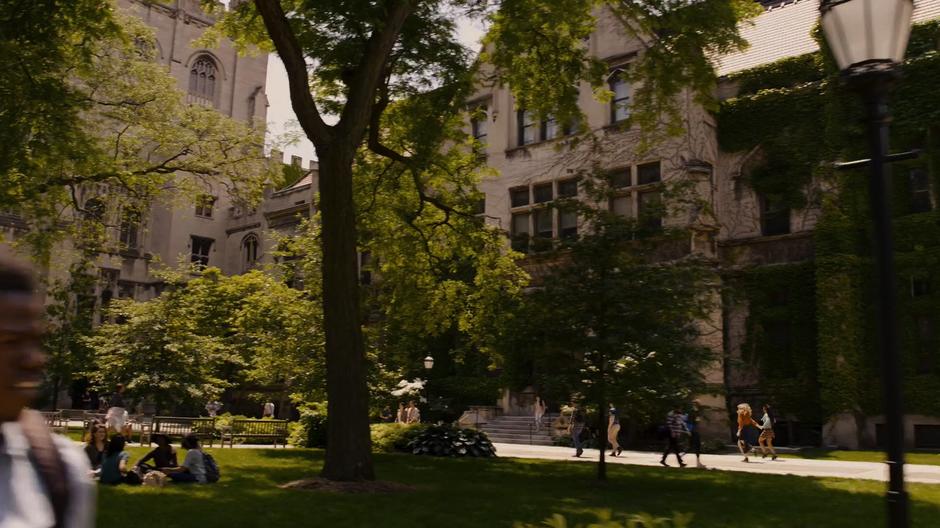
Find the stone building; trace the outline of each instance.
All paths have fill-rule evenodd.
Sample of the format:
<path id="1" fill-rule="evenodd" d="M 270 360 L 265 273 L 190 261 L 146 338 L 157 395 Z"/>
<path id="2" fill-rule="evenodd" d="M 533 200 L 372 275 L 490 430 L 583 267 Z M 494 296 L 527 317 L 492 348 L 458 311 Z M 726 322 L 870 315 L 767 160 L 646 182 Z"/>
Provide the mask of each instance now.
<path id="1" fill-rule="evenodd" d="M 744 271 L 797 263 L 811 263 L 814 257 L 813 231 L 820 217 L 820 196 L 829 190 L 811 185 L 805 190 L 810 197 L 802 208 L 791 208 L 773 195 L 761 195 L 747 183 L 747 173 L 762 154 L 760 148 L 742 152 L 722 150 L 716 116 L 693 102 L 689 93 L 678 96 L 686 132 L 656 145 L 651 151 L 638 155 L 638 130 L 621 128 L 618 123 L 628 117 L 632 87 L 614 74 L 627 67 L 642 48 L 612 16 L 600 14 L 596 31 L 587 43 L 591 54 L 609 64 L 611 103 L 597 102 L 588 86 L 582 86 L 578 101 L 588 128 L 604 145 L 601 160 L 569 147 L 569 129 L 551 119 L 539 121 L 514 103 L 510 90 L 500 86 L 481 86 L 468 102 L 472 115 L 468 131 L 485 144 L 485 155 L 499 175 L 482 183 L 487 218 L 508 233 L 516 249 L 532 253 L 583 228 L 576 214 L 550 208 L 554 199 L 579 195 L 574 173 L 596 161 L 608 172 L 616 193 L 604 207 L 629 218 L 687 230 L 689 237 L 677 254 L 698 254 L 711 260 L 728 288 Z M 702 340 L 719 358 L 705 375 L 714 392 L 699 399 L 713 408 L 704 427 L 713 438 L 728 438 L 734 405 L 745 400 L 756 406 L 773 399 L 760 373 L 760 365 L 743 351 L 749 345 L 749 302 L 724 294 L 721 307 L 705 325 L 721 331 L 708 333 Z M 714 58 L 720 79 L 717 94 L 720 100 L 738 95 L 740 73 L 818 51 L 818 45 L 811 33 L 819 17 L 817 0 L 762 1 L 765 11 L 741 30 L 751 46 L 743 51 Z M 779 439 L 785 444 L 833 444 L 857 447 L 856 434 L 847 427 L 845 414 L 815 421 L 781 407 Z M 688 186 L 693 199 L 684 204 L 665 204 L 666 213 L 653 219 L 645 215 L 661 202 L 663 188 L 678 181 Z M 940 0 L 923 0 L 915 3 L 914 24 L 940 19 Z M 507 413 L 527 413 L 533 394 L 506 394 L 499 405 Z M 936 416 L 910 415 L 907 438 L 913 443 L 915 428 L 940 424 Z M 767 325 L 762 331 L 786 341 L 790 327 Z M 535 275 L 539 258 L 529 258 L 526 264 Z M 880 418 L 875 415 L 866 426 L 874 430 Z"/>

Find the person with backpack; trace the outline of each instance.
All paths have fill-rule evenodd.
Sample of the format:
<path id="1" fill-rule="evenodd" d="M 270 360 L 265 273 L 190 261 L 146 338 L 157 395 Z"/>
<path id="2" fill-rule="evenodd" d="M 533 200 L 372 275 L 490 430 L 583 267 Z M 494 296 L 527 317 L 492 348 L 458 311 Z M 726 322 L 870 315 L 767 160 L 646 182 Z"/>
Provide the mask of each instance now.
<path id="1" fill-rule="evenodd" d="M 772 456 L 772 461 L 776 460 L 777 456 L 773 445 L 773 441 L 775 436 L 773 428 L 775 420 L 772 415 L 770 405 L 764 404 L 762 408 L 764 412 L 761 422 L 759 425 L 761 431 L 758 442 L 762 452 L 762 458 L 766 458 L 769 451 Z"/>
<path id="2" fill-rule="evenodd" d="M 28 528 L 93 528 L 96 501 L 94 483 L 89 477 L 90 467 L 86 456 L 78 445 L 66 438 L 51 434 L 40 414 L 26 408 L 38 395 L 42 383 L 45 357 L 41 349 L 42 331 L 41 317 L 43 306 L 35 294 L 35 283 L 29 269 L 0 255 L 0 475 L 8 476 L 0 479 L 0 525 Z"/>
<path id="3" fill-rule="evenodd" d="M 203 452 L 198 439 L 195 435 L 189 434 L 182 439 L 181 446 L 187 450 L 182 466 L 161 468 L 160 471 L 167 475 L 172 481 L 179 483 L 198 483 L 203 484 L 217 482 L 219 478 L 219 469 L 212 456 Z"/>

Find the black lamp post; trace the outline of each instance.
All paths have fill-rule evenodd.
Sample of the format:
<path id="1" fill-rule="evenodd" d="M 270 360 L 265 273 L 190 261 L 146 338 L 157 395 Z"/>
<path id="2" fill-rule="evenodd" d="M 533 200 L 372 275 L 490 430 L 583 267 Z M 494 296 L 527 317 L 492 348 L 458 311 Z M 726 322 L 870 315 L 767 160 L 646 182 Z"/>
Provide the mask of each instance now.
<path id="1" fill-rule="evenodd" d="M 903 465 L 903 444 L 904 440 L 900 362 L 897 343 L 896 290 L 890 208 L 890 175 L 885 163 L 903 157 L 888 155 L 888 117 L 886 95 L 897 78 L 910 33 L 914 0 L 822 0 L 820 6 L 822 27 L 827 41 L 848 85 L 860 93 L 865 102 L 869 124 L 870 160 L 845 164 L 849 166 L 871 165 L 869 191 L 874 225 L 880 292 L 878 323 L 886 421 L 886 441 L 889 476 L 889 489 L 887 495 L 889 528 L 904 528 L 908 527 L 908 499 L 904 488 Z"/>
<path id="2" fill-rule="evenodd" d="M 429 377 L 434 365 L 434 359 L 430 354 L 423 359 L 423 364 L 424 368 L 427 372 Z M 427 400 L 428 410 L 428 414 L 430 418 L 431 404 L 429 388 L 429 380 L 425 380 L 425 396 Z"/>

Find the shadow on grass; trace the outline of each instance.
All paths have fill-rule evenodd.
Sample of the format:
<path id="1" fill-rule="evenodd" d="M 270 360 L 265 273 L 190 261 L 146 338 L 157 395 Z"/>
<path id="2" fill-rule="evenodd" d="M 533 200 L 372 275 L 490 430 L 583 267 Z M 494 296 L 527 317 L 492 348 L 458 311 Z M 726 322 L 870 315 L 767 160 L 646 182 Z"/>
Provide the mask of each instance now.
<path id="1" fill-rule="evenodd" d="M 99 527 L 125 526 L 130 521 L 135 527 L 232 526 L 290 527 L 294 526 L 411 527 L 511 527 L 514 521 L 538 522 L 555 512 L 567 515 L 570 521 L 589 522 L 597 510 L 610 509 L 620 514 L 644 511 L 660 515 L 678 511 L 695 513 L 692 527 L 864 527 L 884 524 L 883 486 L 877 482 L 626 466 L 609 467 L 610 480 L 603 484 L 594 480 L 594 464 L 510 459 L 440 459 L 392 454 L 375 455 L 378 477 L 419 487 L 415 493 L 356 495 L 277 489 L 277 484 L 318 474 L 324 457 L 320 450 L 291 450 L 212 450 L 223 471 L 223 481 L 213 486 L 173 486 L 162 490 L 124 487 L 101 489 Z M 940 526 L 940 486 L 911 486 L 915 526 Z"/>

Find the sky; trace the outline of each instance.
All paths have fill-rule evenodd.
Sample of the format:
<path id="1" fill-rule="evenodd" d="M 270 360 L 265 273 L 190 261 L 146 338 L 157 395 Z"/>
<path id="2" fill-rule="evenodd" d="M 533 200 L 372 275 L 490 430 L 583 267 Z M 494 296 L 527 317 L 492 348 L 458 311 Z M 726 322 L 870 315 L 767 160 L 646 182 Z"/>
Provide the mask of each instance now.
<path id="1" fill-rule="evenodd" d="M 266 89 L 269 106 L 267 115 L 269 140 L 286 134 L 300 138 L 296 143 L 282 147 L 285 162 L 290 162 L 292 155 L 300 156 L 303 160 L 303 166 L 307 167 L 315 157 L 313 146 L 301 133 L 290 103 L 287 75 L 282 63 L 276 54 L 270 54 L 267 71 Z M 474 50 L 478 49 L 480 39 L 483 35 L 484 29 L 481 23 L 466 19 L 458 21 L 458 39 L 466 46 Z"/>

